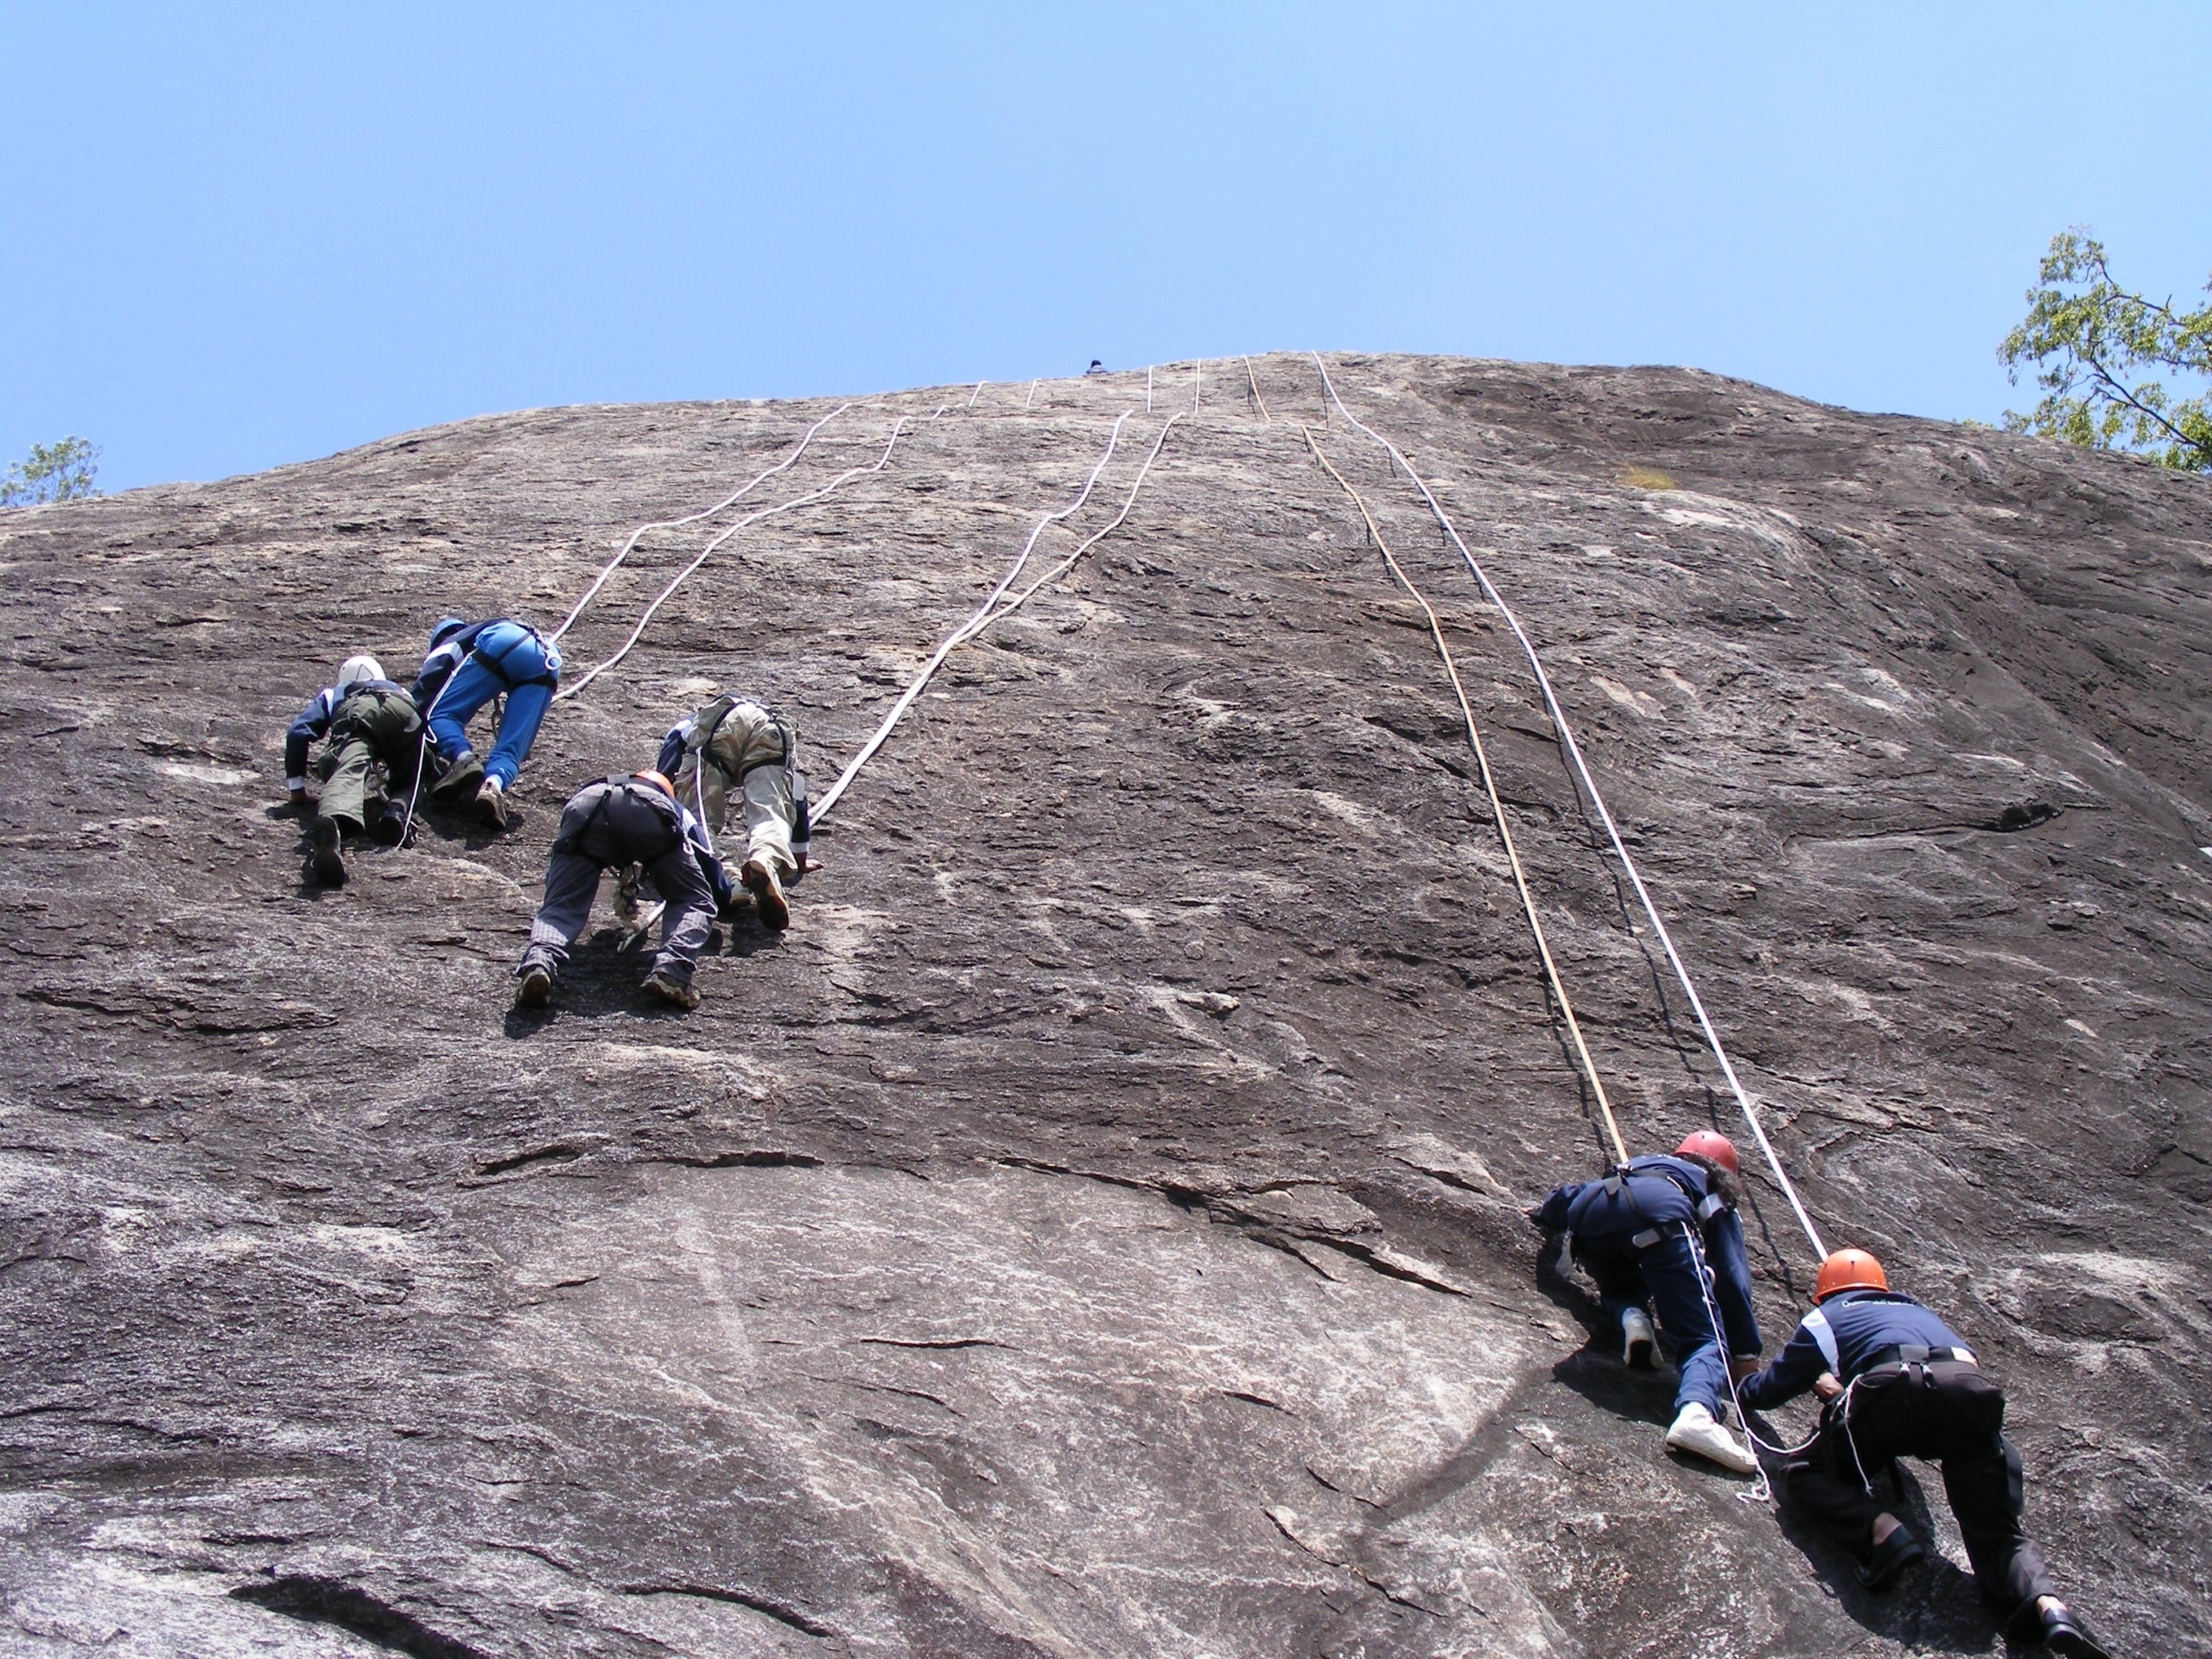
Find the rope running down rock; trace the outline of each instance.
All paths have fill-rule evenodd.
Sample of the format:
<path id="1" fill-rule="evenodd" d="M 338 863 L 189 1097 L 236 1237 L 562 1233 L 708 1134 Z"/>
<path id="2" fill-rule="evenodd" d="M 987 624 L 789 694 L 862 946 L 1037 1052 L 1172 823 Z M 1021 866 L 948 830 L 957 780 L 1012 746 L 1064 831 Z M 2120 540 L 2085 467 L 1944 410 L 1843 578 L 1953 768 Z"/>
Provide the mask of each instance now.
<path id="1" fill-rule="evenodd" d="M 1076 499 L 1068 506 L 1042 517 L 1001 581 L 971 616 L 946 636 L 883 720 L 810 814 L 816 823 L 825 818 L 898 724 L 950 652 L 1026 604 L 1039 589 L 1061 577 L 1098 543 L 1124 523 L 1170 431 L 1186 412 L 1179 411 L 1165 422 L 1116 518 L 1052 568 L 1010 600 L 1000 603 L 1025 566 L 1046 525 L 1070 517 L 1082 507 L 1114 453 L 1122 427 L 1131 415 L 1126 411 L 1116 420 L 1108 446 Z"/>
<path id="2" fill-rule="evenodd" d="M 880 457 L 871 465 L 850 468 L 829 482 L 791 499 L 747 514 L 714 537 L 646 607 L 627 639 L 615 652 L 555 694 L 554 702 L 563 701 L 582 691 L 594 679 L 621 661 L 638 642 L 654 615 L 677 588 L 718 549 L 739 531 L 766 518 L 822 500 L 852 479 L 881 471 L 887 466 L 910 417 L 900 416 Z"/>
<path id="3" fill-rule="evenodd" d="M 1316 459 L 1353 502 L 1391 574 L 1422 611 L 1462 714 L 1465 729 L 1550 989 L 1560 1012 L 1585 1077 L 1595 1097 L 1618 1163 L 1626 1164 L 1630 1156 L 1602 1079 L 1586 1046 L 1570 998 L 1549 948 L 1539 912 L 1517 852 L 1510 823 L 1467 694 L 1436 613 L 1397 561 L 1362 497 L 1324 454 L 1310 429 L 1301 423 L 1300 428 Z"/>
<path id="4" fill-rule="evenodd" d="M 1323 359 L 1317 352 L 1313 355 L 1330 401 L 1350 424 L 1385 450 L 1414 483 L 1438 523 L 1461 555 L 1485 597 L 1497 607 L 1524 652 L 1566 751 L 1658 938 L 1713 1054 L 1775 1178 L 1819 1259 L 1827 1255 L 1821 1236 L 1783 1167 L 1694 984 L 1686 966 L 1605 802 L 1552 683 L 1529 636 L 1417 471 L 1394 444 L 1353 416 L 1338 395 Z"/>
<path id="5" fill-rule="evenodd" d="M 549 642 L 556 643 L 570 630 L 582 612 L 647 532 L 658 529 L 677 529 L 711 517 L 735 503 L 767 479 L 789 468 L 802 456 L 821 428 L 854 406 L 846 402 L 809 427 L 792 452 L 781 461 L 759 474 L 748 482 L 710 506 L 677 518 L 645 523 L 633 531 L 613 558 L 601 571 L 560 626 L 548 636 Z"/>

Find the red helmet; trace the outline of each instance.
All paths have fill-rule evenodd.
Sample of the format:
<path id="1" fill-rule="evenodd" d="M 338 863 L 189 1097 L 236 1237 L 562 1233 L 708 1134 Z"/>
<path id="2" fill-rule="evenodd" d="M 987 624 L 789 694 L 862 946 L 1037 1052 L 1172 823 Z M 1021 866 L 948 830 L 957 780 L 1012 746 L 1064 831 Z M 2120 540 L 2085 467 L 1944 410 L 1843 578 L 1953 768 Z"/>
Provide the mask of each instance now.
<path id="1" fill-rule="evenodd" d="M 1719 1166 L 1732 1176 L 1739 1173 L 1738 1157 L 1735 1145 L 1726 1136 L 1713 1130 L 1698 1130 L 1687 1136 L 1675 1150 L 1675 1156 L 1694 1155 L 1704 1158 Z"/>
<path id="2" fill-rule="evenodd" d="M 632 775 L 634 779 L 650 784 L 672 798 L 676 793 L 673 785 L 666 776 L 656 770 L 645 769 L 635 772 Z"/>
<path id="3" fill-rule="evenodd" d="M 1831 1253 L 1824 1259 L 1817 1275 L 1814 1294 L 1816 1304 L 1834 1294 L 1848 1289 L 1872 1289 L 1887 1291 L 1890 1287 L 1883 1265 L 1872 1254 L 1856 1249 L 1846 1249 Z"/>

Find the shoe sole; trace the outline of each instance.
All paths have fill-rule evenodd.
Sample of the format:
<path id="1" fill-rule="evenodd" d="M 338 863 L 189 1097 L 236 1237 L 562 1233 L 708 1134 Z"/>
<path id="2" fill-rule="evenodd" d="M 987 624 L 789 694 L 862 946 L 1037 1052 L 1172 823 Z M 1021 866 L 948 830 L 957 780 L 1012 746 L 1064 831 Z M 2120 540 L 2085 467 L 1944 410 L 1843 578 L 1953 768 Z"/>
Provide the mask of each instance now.
<path id="1" fill-rule="evenodd" d="M 650 996 L 666 1006 L 688 1011 L 698 1005 L 696 993 L 686 994 L 649 979 L 644 987 Z"/>
<path id="2" fill-rule="evenodd" d="M 455 772 L 450 772 L 430 785 L 429 792 L 432 797 L 442 799 L 457 798 L 464 793 L 481 787 L 484 775 L 480 767 L 465 766 Z"/>
<path id="3" fill-rule="evenodd" d="M 1640 1339 L 1628 1343 L 1624 1356 L 1624 1363 L 1630 1369 L 1645 1370 L 1655 1369 L 1655 1344 L 1649 1339 Z"/>
<path id="4" fill-rule="evenodd" d="M 346 884 L 347 873 L 343 861 L 340 838 L 334 833 L 326 845 L 321 829 L 334 821 L 325 820 L 317 826 L 312 867 L 318 881 L 326 886 L 340 887 Z"/>
<path id="5" fill-rule="evenodd" d="M 2051 1652 L 2067 1656 L 2070 1659 L 2111 1659 L 2106 1648 L 2078 1630 L 2067 1629 L 2052 1633 L 2046 1637 L 2046 1644 Z"/>
<path id="6" fill-rule="evenodd" d="M 1871 1570 L 1862 1567 L 1857 1575 L 1862 1586 L 1872 1592 L 1887 1588 L 1910 1568 L 1920 1564 L 1925 1558 L 1924 1548 L 1916 1541 L 1911 1546 L 1889 1557 Z"/>
<path id="7" fill-rule="evenodd" d="M 1732 1473 L 1746 1476 L 1756 1474 L 1758 1467 L 1755 1457 L 1746 1468 L 1739 1459 L 1732 1459 L 1716 1448 L 1710 1449 L 1694 1444 L 1675 1440 L 1670 1436 L 1664 1442 L 1670 1449 Z"/>
<path id="8" fill-rule="evenodd" d="M 508 815 L 503 800 L 488 800 L 480 795 L 476 800 L 477 813 L 480 821 L 492 829 L 503 830 L 508 826 Z"/>
<path id="9" fill-rule="evenodd" d="M 785 931 L 789 925 L 790 912 L 788 904 L 768 876 L 747 871 L 742 876 L 744 886 L 754 897 L 759 915 L 763 925 L 773 931 Z"/>
<path id="10" fill-rule="evenodd" d="M 550 978 L 526 976 L 516 992 L 514 1005 L 518 1008 L 535 1010 L 543 1008 L 550 1004 L 553 984 Z"/>

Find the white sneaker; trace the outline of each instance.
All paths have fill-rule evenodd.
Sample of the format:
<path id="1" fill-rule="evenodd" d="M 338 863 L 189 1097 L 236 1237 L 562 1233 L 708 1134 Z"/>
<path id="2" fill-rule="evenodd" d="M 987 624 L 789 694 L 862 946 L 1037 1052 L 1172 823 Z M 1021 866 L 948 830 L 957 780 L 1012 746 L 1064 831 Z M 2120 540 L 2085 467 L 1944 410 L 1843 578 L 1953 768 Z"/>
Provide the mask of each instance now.
<path id="1" fill-rule="evenodd" d="M 1755 1455 L 1715 1421 L 1707 1406 L 1694 1402 L 1683 1408 L 1665 1436 L 1665 1443 L 1670 1447 L 1696 1455 L 1738 1474 L 1754 1474 L 1760 1468 Z"/>
<path id="2" fill-rule="evenodd" d="M 1650 1318 L 1640 1308 L 1630 1307 L 1624 1310 L 1621 1317 L 1624 1363 L 1632 1369 L 1649 1370 L 1655 1367 L 1656 1336 Z"/>

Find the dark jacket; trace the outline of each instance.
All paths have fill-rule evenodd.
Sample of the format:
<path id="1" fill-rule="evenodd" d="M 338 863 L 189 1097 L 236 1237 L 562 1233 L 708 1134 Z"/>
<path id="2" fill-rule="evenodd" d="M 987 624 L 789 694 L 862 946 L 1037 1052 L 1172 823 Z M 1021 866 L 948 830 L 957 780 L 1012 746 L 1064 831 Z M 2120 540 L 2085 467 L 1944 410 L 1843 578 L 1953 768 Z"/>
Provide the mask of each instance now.
<path id="1" fill-rule="evenodd" d="M 326 736 L 345 699 L 357 691 L 372 690 L 403 693 L 404 689 L 388 680 L 359 681 L 344 689 L 327 686 L 314 697 L 287 729 L 285 746 L 285 770 L 288 789 L 296 791 L 305 788 L 308 753 L 312 743 Z"/>
<path id="2" fill-rule="evenodd" d="M 1765 1409 L 1801 1395 L 1825 1371 L 1847 1382 L 1872 1368 L 1891 1350 L 1904 1344 L 1963 1350 L 1966 1345 L 1939 1316 L 1907 1295 L 1869 1289 L 1839 1292 L 1807 1313 L 1775 1360 L 1739 1387 L 1739 1397 L 1745 1408 Z"/>
<path id="3" fill-rule="evenodd" d="M 1631 1160 L 1624 1177 L 1566 1184 L 1554 1189 L 1534 1214 L 1536 1224 L 1548 1232 L 1573 1234 L 1578 1250 L 1634 1257 L 1669 1235 L 1679 1236 L 1686 1225 L 1695 1230 L 1713 1278 L 1713 1292 L 1731 1354 L 1754 1355 L 1763 1344 L 1753 1308 L 1747 1256 L 1740 1221 L 1734 1210 L 1709 1191 L 1706 1171 L 1692 1162 L 1670 1156 L 1648 1156 Z"/>

